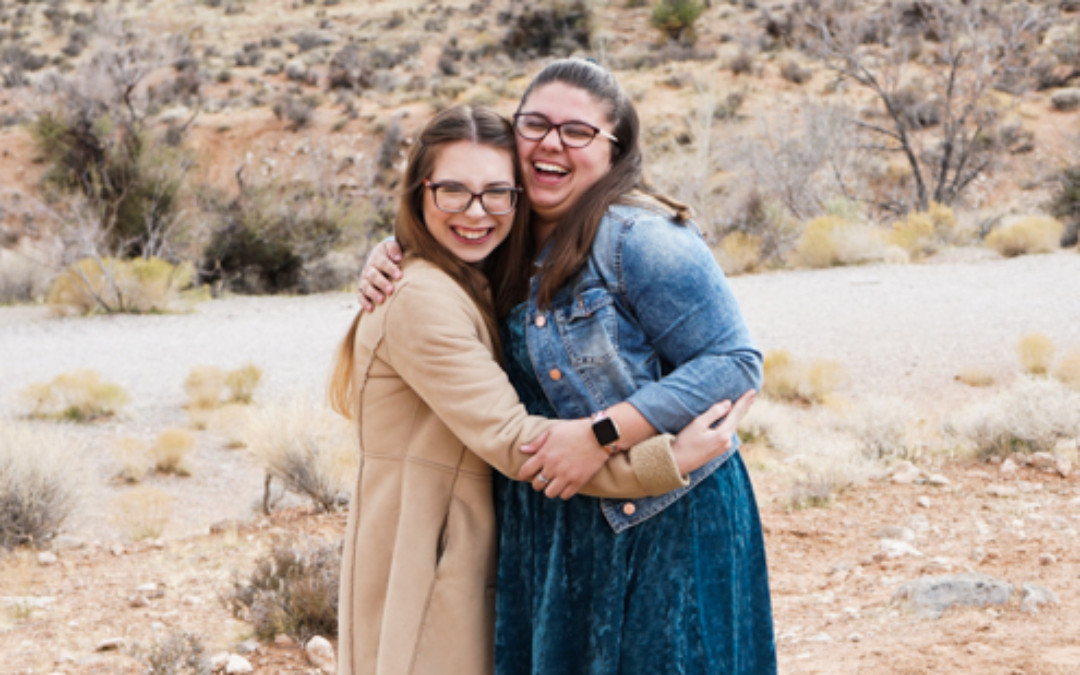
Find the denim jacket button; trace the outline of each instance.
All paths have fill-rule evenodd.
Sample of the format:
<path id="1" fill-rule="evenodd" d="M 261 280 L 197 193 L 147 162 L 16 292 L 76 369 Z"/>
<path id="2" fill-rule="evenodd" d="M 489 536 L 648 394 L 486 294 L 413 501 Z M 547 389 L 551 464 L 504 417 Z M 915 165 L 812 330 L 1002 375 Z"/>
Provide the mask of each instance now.
<path id="1" fill-rule="evenodd" d="M 546 324 L 546 317 L 542 315 L 538 315 L 535 320 L 535 326 L 539 328 L 543 328 Z"/>
<path id="2" fill-rule="evenodd" d="M 554 368 L 549 371 L 549 376 L 552 380 L 557 381 L 561 380 L 562 374 L 560 370 L 556 368 Z"/>
<path id="3" fill-rule="evenodd" d="M 623 505 L 622 509 L 623 513 L 627 516 L 632 516 L 637 511 L 635 504 L 628 502 Z"/>

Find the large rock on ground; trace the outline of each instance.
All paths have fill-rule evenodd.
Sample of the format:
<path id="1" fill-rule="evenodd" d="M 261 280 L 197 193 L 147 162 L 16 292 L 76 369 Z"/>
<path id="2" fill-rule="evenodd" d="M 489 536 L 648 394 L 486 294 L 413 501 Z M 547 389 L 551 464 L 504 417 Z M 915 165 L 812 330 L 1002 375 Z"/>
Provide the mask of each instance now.
<path id="1" fill-rule="evenodd" d="M 1012 584 L 979 573 L 965 573 L 963 574 L 922 578 L 907 582 L 893 595 L 893 602 L 910 604 L 919 614 L 933 618 L 939 618 L 946 609 L 957 605 L 978 607 L 1005 604 L 1009 599 L 1013 590 Z"/>

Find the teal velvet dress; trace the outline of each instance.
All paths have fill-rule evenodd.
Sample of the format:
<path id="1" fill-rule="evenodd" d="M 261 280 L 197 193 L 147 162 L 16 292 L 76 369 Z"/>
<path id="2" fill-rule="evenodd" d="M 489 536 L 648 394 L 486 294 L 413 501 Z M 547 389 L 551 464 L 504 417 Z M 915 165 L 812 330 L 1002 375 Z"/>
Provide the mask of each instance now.
<path id="1" fill-rule="evenodd" d="M 687 494 L 655 516 L 623 532 L 615 533 L 603 516 L 598 499 L 578 495 L 567 501 L 549 499 L 533 490 L 530 483 L 511 481 L 496 473 L 495 496 L 499 543 L 496 601 L 496 671 L 497 675 L 766 674 L 777 671 L 765 552 L 758 512 L 749 477 L 737 452 L 727 462 Z M 501 331 L 508 373 L 522 401 L 532 414 L 557 417 L 538 382 L 525 344 L 523 304 L 508 316 Z"/>

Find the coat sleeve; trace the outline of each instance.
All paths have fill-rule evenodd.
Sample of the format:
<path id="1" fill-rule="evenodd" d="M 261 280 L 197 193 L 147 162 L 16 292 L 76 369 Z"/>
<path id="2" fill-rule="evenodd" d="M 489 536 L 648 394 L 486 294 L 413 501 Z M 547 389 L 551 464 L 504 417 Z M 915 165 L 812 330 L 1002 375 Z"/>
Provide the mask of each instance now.
<path id="1" fill-rule="evenodd" d="M 553 424 L 546 418 L 528 415 L 503 369 L 495 362 L 478 309 L 462 292 L 448 293 L 449 279 L 420 275 L 399 287 L 385 313 L 383 357 L 463 444 L 498 471 L 513 479 L 528 457 L 518 449 Z M 595 496 L 629 498 L 662 494 L 686 484 L 678 472 L 670 447 L 671 437 L 659 436 L 634 447 L 630 453 L 613 456 L 581 492 Z"/>
<path id="2" fill-rule="evenodd" d="M 675 433 L 717 401 L 728 399 L 734 401 L 747 390 L 760 389 L 762 377 L 762 357 L 753 345 L 750 333 L 729 284 L 696 227 L 674 223 L 650 213 L 627 228 L 620 241 L 616 267 L 620 293 L 659 357 L 671 370 L 659 381 L 646 384 L 627 399 L 660 431 Z"/>

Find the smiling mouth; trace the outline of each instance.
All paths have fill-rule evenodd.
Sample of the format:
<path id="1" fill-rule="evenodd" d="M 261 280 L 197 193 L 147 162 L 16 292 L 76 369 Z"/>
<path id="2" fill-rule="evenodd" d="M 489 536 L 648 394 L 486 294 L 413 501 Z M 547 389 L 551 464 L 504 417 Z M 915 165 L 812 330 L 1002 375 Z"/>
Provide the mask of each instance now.
<path id="1" fill-rule="evenodd" d="M 560 176 L 568 174 L 570 172 L 566 168 L 553 164 L 541 161 L 535 161 L 532 166 L 540 173 L 546 175 L 551 175 Z"/>
<path id="2" fill-rule="evenodd" d="M 487 238 L 494 230 L 494 228 L 474 229 L 465 229 L 457 227 L 451 227 L 451 231 L 461 239 L 470 243 L 480 242 Z"/>

